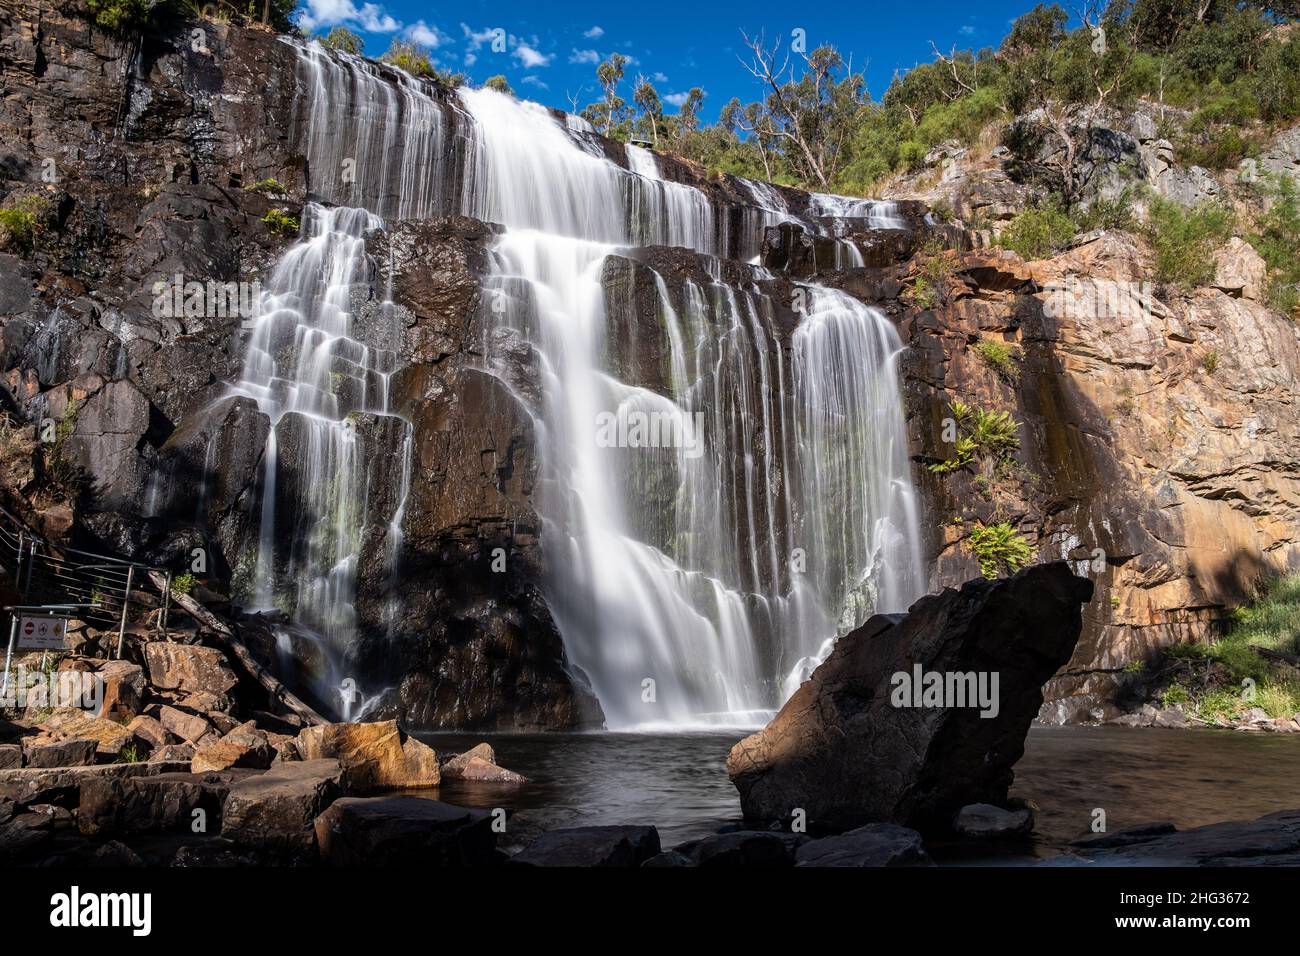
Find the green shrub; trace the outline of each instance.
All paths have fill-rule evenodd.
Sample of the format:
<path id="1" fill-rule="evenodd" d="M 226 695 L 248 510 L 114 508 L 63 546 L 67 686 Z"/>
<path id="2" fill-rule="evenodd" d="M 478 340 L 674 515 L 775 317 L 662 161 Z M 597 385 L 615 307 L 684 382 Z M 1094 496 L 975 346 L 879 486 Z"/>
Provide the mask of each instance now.
<path id="1" fill-rule="evenodd" d="M 244 191 L 266 194 L 284 195 L 287 191 L 286 187 L 277 180 L 273 178 L 269 178 L 248 185 L 244 187 Z"/>
<path id="2" fill-rule="evenodd" d="M 1192 712 L 1211 723 L 1217 717 L 1234 720 L 1252 708 L 1259 707 L 1272 717 L 1290 717 L 1300 712 L 1300 683 L 1291 667 L 1277 664 L 1255 652 L 1256 646 L 1294 657 L 1300 650 L 1300 574 L 1268 581 L 1255 601 L 1234 611 L 1228 633 L 1213 643 L 1198 642 L 1179 644 L 1166 648 L 1165 655 L 1174 660 L 1218 665 L 1223 675 L 1220 683 L 1195 696 L 1176 683 L 1165 692 L 1186 695 L 1181 702 L 1193 704 Z M 1246 693 L 1244 684 L 1253 681 L 1253 694 Z"/>
<path id="3" fill-rule="evenodd" d="M 1126 187 L 1119 195 L 1112 199 L 1097 197 L 1085 208 L 1078 208 L 1072 218 L 1078 231 L 1087 232 L 1099 229 L 1116 230 L 1130 230 L 1134 223 L 1132 190 Z"/>
<path id="4" fill-rule="evenodd" d="M 1212 374 L 1219 368 L 1220 358 L 1218 351 L 1211 349 L 1206 352 L 1202 355 L 1201 364 L 1207 373 Z"/>
<path id="5" fill-rule="evenodd" d="M 1284 314 L 1296 316 L 1300 307 L 1300 192 L 1291 177 L 1279 176 L 1269 181 L 1264 188 L 1273 200 L 1269 210 L 1261 217 L 1256 234 L 1250 236 L 1250 242 L 1265 261 L 1269 269 L 1267 297 L 1269 305 Z"/>
<path id="6" fill-rule="evenodd" d="M 971 531 L 968 540 L 971 549 L 979 562 L 982 575 L 990 580 L 1008 574 L 1013 574 L 1025 566 L 1034 557 L 1034 552 L 1028 541 L 1016 532 L 1008 522 L 1002 522 L 993 525 L 981 526 Z"/>
<path id="7" fill-rule="evenodd" d="M 121 33 L 136 29 L 155 21 L 156 17 L 167 9 L 170 4 L 156 0 L 87 0 L 86 6 L 95 24 L 106 30 Z"/>
<path id="8" fill-rule="evenodd" d="M 395 39 L 389 48 L 380 59 L 419 78 L 435 78 L 436 72 L 427 52 L 416 44 Z"/>
<path id="9" fill-rule="evenodd" d="M 27 195 L 16 199 L 11 205 L 0 209 L 0 230 L 3 234 L 6 244 L 21 254 L 28 255 L 37 247 L 44 229 L 44 217 L 49 206 L 48 201 L 42 197 L 34 195 Z"/>
<path id="10" fill-rule="evenodd" d="M 319 42 L 325 47 L 360 56 L 364 50 L 364 42 L 362 38 L 344 26 L 335 26 L 325 35 L 319 38 Z"/>
<path id="11" fill-rule="evenodd" d="M 269 227 L 271 231 L 283 236 L 296 236 L 300 230 L 300 224 L 297 218 L 281 210 L 273 209 L 261 218 L 261 221 Z"/>
<path id="12" fill-rule="evenodd" d="M 1032 261 L 1049 257 L 1067 246 L 1076 232 L 1075 224 L 1057 197 L 1051 197 L 1045 202 L 1027 208 L 1015 216 L 1003 231 L 997 241 L 998 245 L 1016 251 L 1023 259 Z"/>
<path id="13" fill-rule="evenodd" d="M 1152 199 L 1149 219 L 1144 232 L 1155 253 L 1155 274 L 1157 281 L 1188 289 L 1207 285 L 1214 277 L 1213 252 L 1232 235 L 1235 220 L 1231 210 L 1215 202 L 1203 202 L 1190 210 L 1157 196 Z"/>
<path id="14" fill-rule="evenodd" d="M 1012 461 L 1013 452 L 1020 446 L 1016 422 L 1009 412 L 990 411 L 966 405 L 960 402 L 953 402 L 950 407 L 958 432 L 952 455 L 945 461 L 929 465 L 929 469 L 936 474 L 948 474 L 970 465 L 978 458 L 990 461 L 995 471 L 1000 470 Z"/>
<path id="15" fill-rule="evenodd" d="M 195 575 L 190 572 L 185 572 L 181 574 L 173 576 L 170 583 L 170 592 L 174 595 L 187 595 L 191 593 L 197 581 Z"/>
<path id="16" fill-rule="evenodd" d="M 1009 384 L 1014 384 L 1020 378 L 1020 370 L 1017 360 L 1019 349 L 997 340 L 982 338 L 971 346 L 971 350 L 999 377 Z"/>

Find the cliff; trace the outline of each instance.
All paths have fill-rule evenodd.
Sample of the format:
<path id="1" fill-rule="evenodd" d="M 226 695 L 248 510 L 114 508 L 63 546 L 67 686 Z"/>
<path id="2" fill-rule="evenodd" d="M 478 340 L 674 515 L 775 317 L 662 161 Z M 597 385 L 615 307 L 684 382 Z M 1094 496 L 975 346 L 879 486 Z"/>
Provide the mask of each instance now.
<path id="1" fill-rule="evenodd" d="M 350 412 L 364 497 L 350 606 L 357 635 L 331 670 L 295 635 L 300 682 L 354 675 L 375 692 L 374 711 L 420 726 L 531 729 L 599 724 L 602 711 L 563 644 L 545 589 L 539 510 L 539 435 L 527 392 L 541 380 L 535 353 L 505 350 L 519 388 L 484 371 L 497 226 L 458 214 L 472 129 L 451 91 L 423 83 L 415 100 L 406 77 L 373 65 L 371 81 L 439 127 L 440 138 L 371 162 L 429 169 L 429 197 L 416 211 L 392 193 L 324 167 L 304 98 L 309 78 L 299 47 L 262 30 L 217 23 L 176 24 L 124 42 L 42 3 L 0 9 L 0 190 L 7 204 L 30 194 L 46 199 L 35 248 L 0 253 L 1 359 L 12 413 L 27 423 L 68 422 L 65 454 L 84 474 L 73 532 L 81 541 L 154 563 L 178 565 L 198 547 L 211 554 L 212 585 L 252 607 L 268 433 L 276 431 L 274 562 L 284 578 L 313 560 L 304 543 L 337 516 L 303 512 L 312 495 L 313 434 L 301 415 L 272 422 L 249 395 L 231 394 L 251 347 L 246 316 L 158 309 L 157 284 L 173 277 L 263 284 L 295 237 L 276 214 L 314 226 L 312 202 L 362 201 L 385 217 L 385 230 L 365 232 L 367 268 L 348 285 L 350 304 L 374 367 L 336 370 L 341 391 L 383 388 L 386 414 Z M 1261 574 L 1300 566 L 1300 427 L 1294 419 L 1300 352 L 1298 326 L 1264 306 L 1245 283 L 1181 294 L 1147 287 L 1147 252 L 1124 232 L 1097 233 L 1041 263 L 982 248 L 980 236 L 934 222 L 920 202 L 900 202 L 894 229 L 842 208 L 832 216 L 806 193 L 775 187 L 761 206 L 752 185 L 659 156 L 660 196 L 674 202 L 673 186 L 690 187 L 707 203 L 710 253 L 652 242 L 610 255 L 600 277 L 612 330 L 607 353 L 624 383 L 668 395 L 672 375 L 665 302 L 680 316 L 694 308 L 719 342 L 731 334 L 733 300 L 753 303 L 748 321 L 770 358 L 738 360 L 718 394 L 751 396 L 774 416 L 758 428 L 736 404 L 726 425 L 768 469 L 757 481 L 737 456 L 718 481 L 759 503 L 735 548 L 783 555 L 798 544 L 776 522 L 787 477 L 779 465 L 795 354 L 802 282 L 812 277 L 882 311 L 898 330 L 908 461 L 918 491 L 927 586 L 955 585 L 979 573 L 971 531 L 1005 521 L 1026 538 L 1037 560 L 1070 559 L 1097 584 L 1074 659 L 1049 683 L 1043 718 L 1068 722 L 1110 715 L 1118 672 L 1167 642 L 1212 636 Z M 953 403 L 1012 414 L 1020 447 L 1008 456 L 939 473 L 930 467 L 951 459 Z M 781 589 L 777 559 L 736 570 L 747 592 Z M 623 145 L 574 129 L 586 149 L 626 169 Z M 649 506 L 636 520 L 667 548 L 672 532 Z M 1008 347 L 1010 365 L 980 357 L 982 340 Z M 692 296 L 716 285 L 733 298 L 701 305 Z M 778 659 L 769 634 L 757 633 L 756 657 Z M 302 614 L 302 598 L 268 615 L 283 622 Z M 341 130 L 358 118 L 344 107 L 328 120 Z M 331 153 L 344 160 L 363 145 L 340 140 Z"/>

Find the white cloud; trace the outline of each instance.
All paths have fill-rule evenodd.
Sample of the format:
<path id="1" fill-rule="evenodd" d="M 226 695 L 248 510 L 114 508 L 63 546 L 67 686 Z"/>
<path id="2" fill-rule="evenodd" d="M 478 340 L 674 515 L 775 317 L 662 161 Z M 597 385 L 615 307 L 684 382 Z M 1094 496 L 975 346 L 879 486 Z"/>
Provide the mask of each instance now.
<path id="1" fill-rule="evenodd" d="M 428 26 L 422 19 L 408 26 L 404 33 L 405 38 L 412 42 L 431 49 L 439 46 L 443 38 L 437 28 Z"/>
<path id="2" fill-rule="evenodd" d="M 592 27 L 583 33 L 584 38 L 595 39 L 601 37 L 605 32 L 603 28 L 598 25 Z"/>
<path id="3" fill-rule="evenodd" d="M 959 32 L 963 35 L 969 36 L 975 34 L 975 28 L 970 25 L 965 25 L 961 27 Z"/>
<path id="4" fill-rule="evenodd" d="M 511 51 L 511 56 L 518 58 L 526 70 L 537 67 L 549 65 L 552 57 L 541 53 L 527 43 L 521 42 Z"/>
<path id="5" fill-rule="evenodd" d="M 464 55 L 464 65 L 468 67 L 473 66 L 477 60 L 477 54 L 469 52 Z"/>
<path id="6" fill-rule="evenodd" d="M 487 28 L 481 31 L 475 31 L 467 24 L 461 21 L 460 25 L 464 34 L 468 50 L 472 53 L 478 51 L 483 45 L 491 42 L 496 34 L 495 28 Z"/>
<path id="7" fill-rule="evenodd" d="M 663 96 L 662 99 L 669 104 L 680 109 L 686 102 L 689 97 L 689 92 L 680 92 L 678 93 L 671 93 Z"/>
<path id="8" fill-rule="evenodd" d="M 578 64 L 584 63 L 594 65 L 600 63 L 600 57 L 597 51 L 590 49 L 582 50 L 572 49 L 568 62 Z"/>
<path id="9" fill-rule="evenodd" d="M 662 83 L 668 81 L 668 77 L 662 72 L 656 71 L 651 76 L 652 81 Z"/>
<path id="10" fill-rule="evenodd" d="M 374 3 L 364 3 L 359 8 L 350 0 L 306 0 L 306 6 L 298 14 L 297 23 L 304 30 L 311 31 L 324 27 L 343 25 L 358 27 L 368 32 L 391 33 L 401 29 L 402 24 L 384 11 L 383 7 Z"/>
<path id="11" fill-rule="evenodd" d="M 522 78 L 521 83 L 522 84 L 534 86 L 543 90 L 549 89 L 548 85 L 538 77 L 534 75 L 528 75 Z"/>

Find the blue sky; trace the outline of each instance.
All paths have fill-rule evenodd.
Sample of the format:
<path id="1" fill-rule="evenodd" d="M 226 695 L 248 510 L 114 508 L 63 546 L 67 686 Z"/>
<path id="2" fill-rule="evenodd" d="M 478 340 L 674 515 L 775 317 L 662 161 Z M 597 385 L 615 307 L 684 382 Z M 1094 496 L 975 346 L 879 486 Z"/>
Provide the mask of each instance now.
<path id="1" fill-rule="evenodd" d="M 766 0 L 722 0 L 669 4 L 462 0 L 453 5 L 436 5 L 413 0 L 302 0 L 300 25 L 315 34 L 341 23 L 365 38 L 367 55 L 380 56 L 396 35 L 428 46 L 438 66 L 462 72 L 476 82 L 503 73 L 520 96 L 567 109 L 573 95 L 582 106 L 596 98 L 595 64 L 615 50 L 631 58 L 624 96 L 630 100 L 630 80 L 640 73 L 651 79 L 673 113 L 691 86 L 700 86 L 707 94 L 703 116 L 711 121 L 731 96 L 754 100 L 762 91 L 736 58 L 745 52 L 740 30 L 789 40 L 792 30 L 804 29 L 809 49 L 830 41 L 866 73 L 872 97 L 878 100 L 896 69 L 905 69 L 932 57 L 931 40 L 941 49 L 997 45 L 1012 18 L 1033 7 L 1035 0 L 924 0 L 886 4 L 807 4 L 808 10 L 792 17 L 796 4 Z"/>

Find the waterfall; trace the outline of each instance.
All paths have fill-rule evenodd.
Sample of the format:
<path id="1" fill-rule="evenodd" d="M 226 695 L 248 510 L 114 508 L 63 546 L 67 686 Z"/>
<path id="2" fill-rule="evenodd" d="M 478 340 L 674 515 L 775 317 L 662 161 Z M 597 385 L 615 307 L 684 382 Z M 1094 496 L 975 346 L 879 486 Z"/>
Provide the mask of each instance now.
<path id="1" fill-rule="evenodd" d="M 411 424 L 394 416 L 388 405 L 388 381 L 395 364 L 395 352 L 361 340 L 354 329 L 355 295 L 366 288 L 365 232 L 382 227 L 381 219 L 364 209 L 308 205 L 303 209 L 302 234 L 278 262 L 259 302 L 241 376 L 230 392 L 253 399 L 272 424 L 262 458 L 260 531 L 248 589 L 257 608 L 282 610 L 313 639 L 318 639 L 335 665 L 318 691 L 326 696 L 336 690 L 357 623 L 353 603 L 362 528 L 366 522 L 374 465 L 364 432 L 395 430 L 404 449 L 409 443 Z M 394 339 L 393 329 L 379 329 L 372 337 Z"/>
<path id="2" fill-rule="evenodd" d="M 540 469 L 533 502 L 541 522 L 546 575 L 541 587 L 571 660 L 589 676 L 611 727 L 755 725 L 770 716 L 841 634 L 874 610 L 902 610 L 924 588 L 896 365 L 901 343 L 883 315 L 842 293 L 808 284 L 799 288 L 808 305 L 793 338 L 779 332 L 778 307 L 761 288 L 767 273 L 754 267 L 742 288 L 722 281 L 727 220 L 704 191 L 662 178 L 655 154 L 629 145 L 623 166 L 611 160 L 588 123 L 485 89 L 440 93 L 420 81 L 314 45 L 299 46 L 298 138 L 308 162 L 311 196 L 338 206 L 307 206 L 301 239 L 284 254 L 268 286 L 236 392 L 254 398 L 274 424 L 264 455 L 263 510 L 254 576 L 259 603 L 279 603 L 331 645 L 344 650 L 356 629 L 352 607 L 361 527 L 384 521 L 391 560 L 398 555 L 403 511 L 366 516 L 368 451 L 356 415 L 398 423 L 386 446 L 402 458 L 395 500 L 403 501 L 411 480 L 411 429 L 389 409 L 387 385 L 396 357 L 353 329 L 353 292 L 366 281 L 365 234 L 392 219 L 459 213 L 506 227 L 492 248 L 485 284 L 495 303 L 483 327 L 483 367 L 510 387 L 533 420 Z M 667 363 L 662 383 L 633 383 L 619 373 L 627 351 L 625 303 L 612 300 L 607 280 L 611 268 L 650 276 Z M 655 245 L 683 247 L 704 256 L 704 279 L 667 280 L 633 259 L 635 249 Z M 793 218 L 826 235 L 824 223 L 791 214 L 776 189 L 752 183 L 759 227 Z M 814 196 L 811 215 L 891 216 L 860 200 Z M 281 488 L 287 442 L 293 445 L 294 489 Z M 522 346 L 537 358 L 525 371 L 508 357 Z M 648 420 L 659 429 L 653 442 L 635 429 Z"/>

